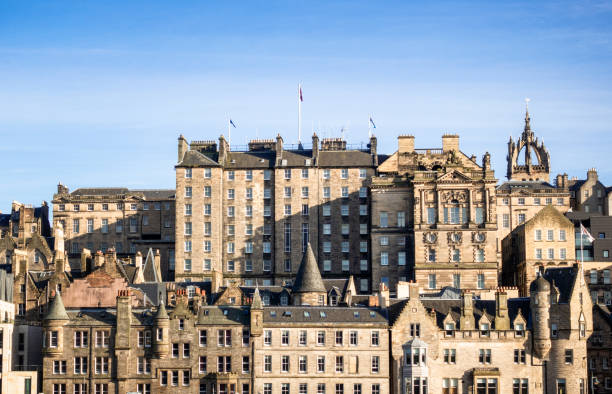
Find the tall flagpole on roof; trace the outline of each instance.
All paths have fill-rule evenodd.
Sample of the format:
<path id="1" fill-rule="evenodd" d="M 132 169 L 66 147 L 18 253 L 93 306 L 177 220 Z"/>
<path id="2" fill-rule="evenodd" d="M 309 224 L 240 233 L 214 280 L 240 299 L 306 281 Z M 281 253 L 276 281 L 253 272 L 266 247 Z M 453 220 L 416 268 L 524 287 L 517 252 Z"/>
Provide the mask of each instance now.
<path id="1" fill-rule="evenodd" d="M 302 93 L 302 87 L 300 82 L 298 85 L 298 146 L 302 145 L 301 144 L 301 125 L 302 121 L 301 108 L 301 104 L 303 100 Z"/>
<path id="2" fill-rule="evenodd" d="M 231 117 L 228 117 L 228 122 L 227 127 L 228 125 L 228 144 L 230 147 L 230 151 L 231 149 Z"/>

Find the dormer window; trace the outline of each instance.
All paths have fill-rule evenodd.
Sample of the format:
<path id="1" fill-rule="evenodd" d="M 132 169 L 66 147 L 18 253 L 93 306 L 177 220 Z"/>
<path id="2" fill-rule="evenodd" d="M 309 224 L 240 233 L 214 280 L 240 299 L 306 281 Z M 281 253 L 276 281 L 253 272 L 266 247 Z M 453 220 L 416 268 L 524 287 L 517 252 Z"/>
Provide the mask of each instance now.
<path id="1" fill-rule="evenodd" d="M 445 336 L 449 337 L 452 336 L 453 336 L 455 328 L 455 323 L 451 323 L 446 323 L 445 326 Z"/>
<path id="2" fill-rule="evenodd" d="M 518 337 L 523 337 L 524 335 L 524 333 L 525 327 L 523 323 L 516 323 L 514 327 L 515 331 L 515 336 Z"/>
<path id="3" fill-rule="evenodd" d="M 482 323 L 480 324 L 480 328 L 481 336 L 483 336 L 488 337 L 490 333 L 490 324 L 488 323 Z"/>
<path id="4" fill-rule="evenodd" d="M 330 305 L 333 306 L 337 306 L 337 295 L 333 294 L 330 297 Z"/>

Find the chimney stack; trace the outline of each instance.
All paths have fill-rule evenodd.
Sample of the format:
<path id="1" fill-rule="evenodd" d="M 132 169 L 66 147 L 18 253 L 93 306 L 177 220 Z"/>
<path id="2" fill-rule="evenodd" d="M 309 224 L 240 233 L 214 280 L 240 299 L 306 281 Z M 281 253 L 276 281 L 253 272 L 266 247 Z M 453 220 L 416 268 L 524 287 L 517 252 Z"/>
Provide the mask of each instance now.
<path id="1" fill-rule="evenodd" d="M 465 290 L 462 296 L 461 310 L 460 323 L 460 330 L 475 330 L 475 323 L 473 309 L 473 294 L 469 291 Z"/>
<path id="2" fill-rule="evenodd" d="M 494 322 L 496 330 L 510 330 L 510 322 L 508 310 L 508 295 L 505 288 L 498 288 L 495 294 L 496 306 L 496 311 L 495 318 Z"/>

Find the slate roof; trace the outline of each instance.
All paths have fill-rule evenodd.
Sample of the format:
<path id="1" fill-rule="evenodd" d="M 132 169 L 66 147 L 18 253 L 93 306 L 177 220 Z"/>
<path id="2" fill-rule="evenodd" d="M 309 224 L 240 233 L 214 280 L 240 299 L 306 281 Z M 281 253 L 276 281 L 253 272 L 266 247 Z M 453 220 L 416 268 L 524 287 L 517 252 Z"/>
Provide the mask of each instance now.
<path id="1" fill-rule="evenodd" d="M 237 307 L 223 306 L 205 306 L 200 309 L 198 315 L 198 324 L 227 325 L 248 325 L 250 321 L 249 307 Z"/>
<path id="2" fill-rule="evenodd" d="M 373 167 L 372 155 L 368 152 L 351 150 L 349 151 L 319 151 L 318 167 L 353 167 L 357 166 L 364 167 Z"/>
<path id="3" fill-rule="evenodd" d="M 184 155 L 182 161 L 177 164 L 177 167 L 216 167 L 221 166 L 216 161 L 209 157 L 195 150 L 188 150 Z"/>
<path id="4" fill-rule="evenodd" d="M 278 323 L 282 324 L 299 323 L 369 323 L 387 324 L 387 319 L 380 309 L 375 308 L 355 307 L 336 307 L 304 306 L 274 306 L 270 307 L 264 307 L 264 323 Z"/>
<path id="5" fill-rule="evenodd" d="M 175 197 L 175 189 L 135 189 L 131 190 L 127 188 L 119 187 L 116 188 L 112 187 L 96 187 L 94 188 L 79 188 L 70 193 L 72 196 L 101 196 L 124 195 L 130 193 L 135 193 L 142 194 L 146 200 L 160 200 L 171 199 Z"/>
<path id="6" fill-rule="evenodd" d="M 11 218 L 11 214 L 0 214 L 0 227 L 8 227 L 10 223 Z"/>
<path id="7" fill-rule="evenodd" d="M 569 190 L 574 191 L 578 191 L 586 181 L 587 180 L 570 180 L 569 183 Z"/>
<path id="8" fill-rule="evenodd" d="M 143 266 L 143 276 L 145 282 L 158 282 L 158 280 L 161 276 L 157 269 L 155 265 L 155 260 L 152 248 L 149 248 L 145 262 Z"/>
<path id="9" fill-rule="evenodd" d="M 157 200 L 164 200 L 171 199 L 175 198 L 176 193 L 174 189 L 131 189 L 130 192 L 143 194 L 146 200 L 154 201 Z"/>
<path id="10" fill-rule="evenodd" d="M 574 286 L 577 270 L 575 267 L 564 267 L 562 268 L 549 268 L 545 270 L 543 277 L 559 291 L 558 303 L 563 304 L 568 303 Z"/>
<path id="11" fill-rule="evenodd" d="M 111 195 L 126 194 L 130 190 L 126 188 L 101 187 L 97 188 L 79 188 L 70 193 L 71 195 L 84 196 L 98 196 Z"/>
<path id="12" fill-rule="evenodd" d="M 509 191 L 526 189 L 533 190 L 537 190 L 556 189 L 556 187 L 551 184 L 547 182 L 541 181 L 507 181 L 498 186 L 497 186 L 496 190 L 501 191 Z"/>
<path id="13" fill-rule="evenodd" d="M 421 302 L 428 312 L 435 311 L 437 325 L 440 329 L 444 329 L 444 320 L 449 313 L 458 325 L 459 324 L 461 309 L 461 299 L 421 298 Z M 508 307 L 509 319 L 511 324 L 520 312 L 530 328 L 530 302 L 529 298 L 513 298 L 508 300 Z M 484 300 L 474 299 L 473 304 L 474 317 L 476 324 L 484 314 L 489 320 L 494 323 L 496 305 L 494 300 Z M 409 301 L 406 299 L 389 306 L 389 320 L 391 325 L 395 323 Z"/>
<path id="14" fill-rule="evenodd" d="M 308 243 L 307 249 L 304 255 L 296 276 L 293 286 L 293 293 L 318 292 L 326 292 L 326 290 L 310 243 Z"/>
<path id="15" fill-rule="evenodd" d="M 251 151 L 249 152 L 230 152 L 228 155 L 228 159 L 226 163 L 226 168 L 261 168 L 266 169 L 273 168 L 275 163 L 275 151 Z"/>
<path id="16" fill-rule="evenodd" d="M 157 306 L 161 303 L 166 303 L 166 283 L 140 283 L 138 284 L 131 284 L 130 287 L 136 288 L 142 291 L 151 304 Z"/>

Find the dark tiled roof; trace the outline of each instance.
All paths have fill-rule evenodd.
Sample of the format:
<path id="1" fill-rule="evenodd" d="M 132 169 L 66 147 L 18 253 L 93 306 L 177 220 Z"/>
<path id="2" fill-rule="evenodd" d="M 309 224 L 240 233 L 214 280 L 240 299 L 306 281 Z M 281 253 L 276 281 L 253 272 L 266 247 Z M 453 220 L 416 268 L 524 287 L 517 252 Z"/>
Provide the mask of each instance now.
<path id="1" fill-rule="evenodd" d="M 275 163 L 275 151 L 253 151 L 251 152 L 229 152 L 227 161 L 226 162 L 226 168 L 273 168 Z"/>
<path id="2" fill-rule="evenodd" d="M 53 276 L 54 272 L 52 271 L 28 271 L 28 273 L 36 286 L 39 290 L 45 288 L 49 279 Z"/>
<path id="3" fill-rule="evenodd" d="M 539 181 L 509 181 L 503 183 L 497 187 L 497 191 L 509 191 L 527 189 L 533 190 L 537 190 L 556 189 L 556 187 L 547 182 Z"/>
<path id="4" fill-rule="evenodd" d="M 149 248 L 145 262 L 143 268 L 143 276 L 145 282 L 159 282 L 159 278 L 161 278 L 161 273 L 159 273 L 155 264 L 155 259 L 154 254 L 152 248 Z"/>
<path id="5" fill-rule="evenodd" d="M 578 191 L 582 185 L 587 181 L 585 180 L 570 180 L 569 183 L 569 190 L 574 191 Z"/>
<path id="6" fill-rule="evenodd" d="M 387 324 L 387 319 L 380 309 L 375 308 L 353 307 L 330 307 L 308 306 L 276 306 L 272 307 L 264 307 L 264 322 L 269 323 L 368 323 Z"/>
<path id="7" fill-rule="evenodd" d="M 114 195 L 125 194 L 129 192 L 129 189 L 125 188 L 105 188 L 102 187 L 98 188 L 79 188 L 70 193 L 71 195 L 82 196 L 95 196 Z"/>
<path id="8" fill-rule="evenodd" d="M 546 269 L 543 276 L 552 285 L 559 290 L 559 294 L 558 303 L 564 304 L 569 302 L 569 300 L 575 281 L 577 270 L 573 267 L 566 267 L 562 268 L 550 268 Z"/>
<path id="9" fill-rule="evenodd" d="M 293 293 L 318 292 L 326 292 L 318 266 L 317 262 L 314 256 L 310 243 L 308 243 L 307 249 L 304 255 L 296 276 L 293 286 Z"/>
<path id="10" fill-rule="evenodd" d="M 175 198 L 175 194 L 176 194 L 174 189 L 131 189 L 130 192 L 135 193 L 143 194 L 145 200 L 153 201 L 158 200 L 166 200 Z"/>
<path id="11" fill-rule="evenodd" d="M 11 218 L 11 214 L 0 214 L 0 227 L 8 227 L 10 223 Z"/>
<path id="12" fill-rule="evenodd" d="M 372 157 L 370 153 L 361 151 L 321 151 L 319 153 L 318 166 L 323 167 L 373 167 L 373 162 Z"/>
<path id="13" fill-rule="evenodd" d="M 286 159 L 286 166 L 291 167 L 301 167 L 305 166 L 307 160 L 310 160 L 312 163 L 312 150 L 285 150 L 282 154 L 282 160 L 285 161 Z"/>
<path id="14" fill-rule="evenodd" d="M 203 324 L 226 325 L 230 324 L 237 325 L 248 325 L 250 322 L 249 308 L 243 307 L 213 306 L 207 306 L 200 308 L 198 314 L 198 324 Z"/>
<path id="15" fill-rule="evenodd" d="M 140 283 L 138 284 L 133 284 L 129 285 L 140 290 L 144 293 L 146 297 L 153 305 L 158 306 L 161 302 L 166 303 L 166 287 L 165 283 Z"/>
<path id="16" fill-rule="evenodd" d="M 181 162 L 177 164 L 177 167 L 216 167 L 220 165 L 217 162 L 206 155 L 194 150 L 190 150 L 185 153 Z"/>

